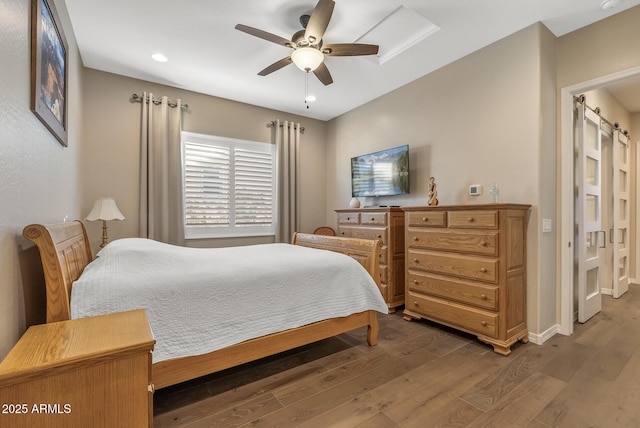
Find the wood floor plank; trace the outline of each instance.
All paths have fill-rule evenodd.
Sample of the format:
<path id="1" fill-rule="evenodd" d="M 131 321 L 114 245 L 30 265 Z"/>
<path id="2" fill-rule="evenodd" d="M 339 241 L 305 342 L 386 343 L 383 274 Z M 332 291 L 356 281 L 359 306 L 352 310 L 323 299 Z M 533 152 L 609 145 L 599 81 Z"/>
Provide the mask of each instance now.
<path id="1" fill-rule="evenodd" d="M 545 375 L 539 372 L 534 372 L 523 381 L 509 393 L 468 426 L 473 428 L 504 427 L 523 427 L 535 418 L 539 411 L 545 407 L 567 384 L 563 381 Z"/>
<path id="2" fill-rule="evenodd" d="M 343 425 L 344 428 L 400 428 L 396 423 L 383 413 L 377 413 L 376 415 L 368 419 L 360 424 L 354 425 Z"/>
<path id="3" fill-rule="evenodd" d="M 402 418 L 397 415 L 404 415 L 408 410 L 401 406 L 410 402 L 414 402 L 421 393 L 432 390 L 432 384 L 448 373 L 461 373 L 460 368 L 466 364 L 471 365 L 478 355 L 467 349 L 460 349 L 451 353 L 447 359 L 440 358 L 427 361 L 399 377 L 393 379 L 353 399 L 314 418 L 303 426 L 308 427 L 314 427 L 321 428 L 332 427 L 351 426 L 359 424 L 376 413 L 383 412 L 399 422 Z M 466 378 L 469 374 L 477 371 L 471 368 L 461 375 Z M 393 413 L 399 405 L 400 410 Z"/>
<path id="4" fill-rule="evenodd" d="M 285 406 L 292 404 L 305 398 L 314 395 L 355 378 L 393 361 L 393 357 L 386 353 L 372 353 L 357 360 L 308 378 L 303 382 L 298 382 L 294 384 L 282 386 L 272 391 L 278 400 Z"/>
<path id="5" fill-rule="evenodd" d="M 530 353 L 523 353 L 516 355 L 512 354 L 507 365 L 504 370 L 498 372 L 493 376 L 483 381 L 471 388 L 459 397 L 464 401 L 483 411 L 487 411 L 495 404 L 508 394 L 546 362 L 542 356 Z"/>
<path id="6" fill-rule="evenodd" d="M 426 355 L 419 352 L 415 352 L 406 356 L 390 359 L 383 364 L 372 366 L 371 370 L 347 382 L 342 383 L 314 395 L 307 397 L 271 414 L 252 422 L 252 427 L 292 426 L 299 425 L 343 404 L 393 379 L 398 377 L 423 363 Z"/>

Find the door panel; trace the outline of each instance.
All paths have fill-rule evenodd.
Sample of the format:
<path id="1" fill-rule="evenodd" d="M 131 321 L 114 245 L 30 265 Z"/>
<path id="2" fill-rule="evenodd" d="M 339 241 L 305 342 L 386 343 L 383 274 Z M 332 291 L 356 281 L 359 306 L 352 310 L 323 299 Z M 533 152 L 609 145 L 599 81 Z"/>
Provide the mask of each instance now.
<path id="1" fill-rule="evenodd" d="M 629 146 L 628 137 L 618 130 L 615 130 L 613 140 L 613 153 L 612 157 L 613 163 L 613 224 L 611 240 L 613 244 L 613 297 L 618 298 L 628 290 L 629 278 L 628 274 L 629 254 L 629 190 L 630 186 L 629 179 L 630 175 L 629 162 Z"/>
<path id="2" fill-rule="evenodd" d="M 601 297 L 599 273 L 599 268 L 601 260 L 600 249 L 605 243 L 604 234 L 601 224 L 602 195 L 601 188 L 601 162 L 602 164 L 600 117 L 592 111 L 579 104 L 576 149 L 576 179 L 577 195 L 576 218 L 578 225 L 577 237 L 578 283 L 578 321 L 582 323 L 586 321 L 601 310 Z"/>

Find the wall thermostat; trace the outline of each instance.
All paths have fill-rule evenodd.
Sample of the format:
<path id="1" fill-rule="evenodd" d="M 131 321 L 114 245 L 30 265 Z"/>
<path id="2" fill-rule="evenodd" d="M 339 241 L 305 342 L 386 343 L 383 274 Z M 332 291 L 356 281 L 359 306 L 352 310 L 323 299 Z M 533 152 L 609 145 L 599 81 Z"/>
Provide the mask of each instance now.
<path id="1" fill-rule="evenodd" d="M 469 195 L 472 196 L 477 196 L 481 194 L 482 192 L 482 185 L 478 184 L 474 184 L 469 186 Z"/>

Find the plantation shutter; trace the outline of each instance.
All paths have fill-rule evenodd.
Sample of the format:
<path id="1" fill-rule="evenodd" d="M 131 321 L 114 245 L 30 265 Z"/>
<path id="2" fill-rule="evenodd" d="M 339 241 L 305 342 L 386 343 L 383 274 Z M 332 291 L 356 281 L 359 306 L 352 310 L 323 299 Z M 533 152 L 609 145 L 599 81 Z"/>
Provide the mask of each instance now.
<path id="1" fill-rule="evenodd" d="M 188 133 L 184 133 L 183 141 L 184 155 L 184 193 L 185 229 L 187 238 L 228 236 L 247 236 L 270 235 L 275 233 L 275 147 L 271 144 L 219 138 Z"/>

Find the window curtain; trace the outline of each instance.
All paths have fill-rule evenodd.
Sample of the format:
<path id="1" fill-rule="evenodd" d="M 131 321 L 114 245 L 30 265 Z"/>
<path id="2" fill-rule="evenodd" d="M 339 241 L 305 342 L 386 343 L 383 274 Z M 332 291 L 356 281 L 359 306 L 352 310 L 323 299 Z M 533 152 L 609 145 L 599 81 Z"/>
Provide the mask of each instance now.
<path id="1" fill-rule="evenodd" d="M 276 120 L 273 127 L 272 142 L 277 148 L 277 185 L 278 211 L 276 223 L 276 242 L 290 242 L 294 232 L 299 231 L 300 220 L 299 215 L 299 152 L 301 128 L 299 123 Z"/>
<path id="2" fill-rule="evenodd" d="M 175 245 L 184 245 L 184 224 L 182 210 L 181 148 L 181 100 L 175 100 L 175 107 L 171 107 L 166 96 L 155 100 L 153 94 L 144 92 L 142 100 L 142 117 L 140 151 L 140 236 Z"/>

